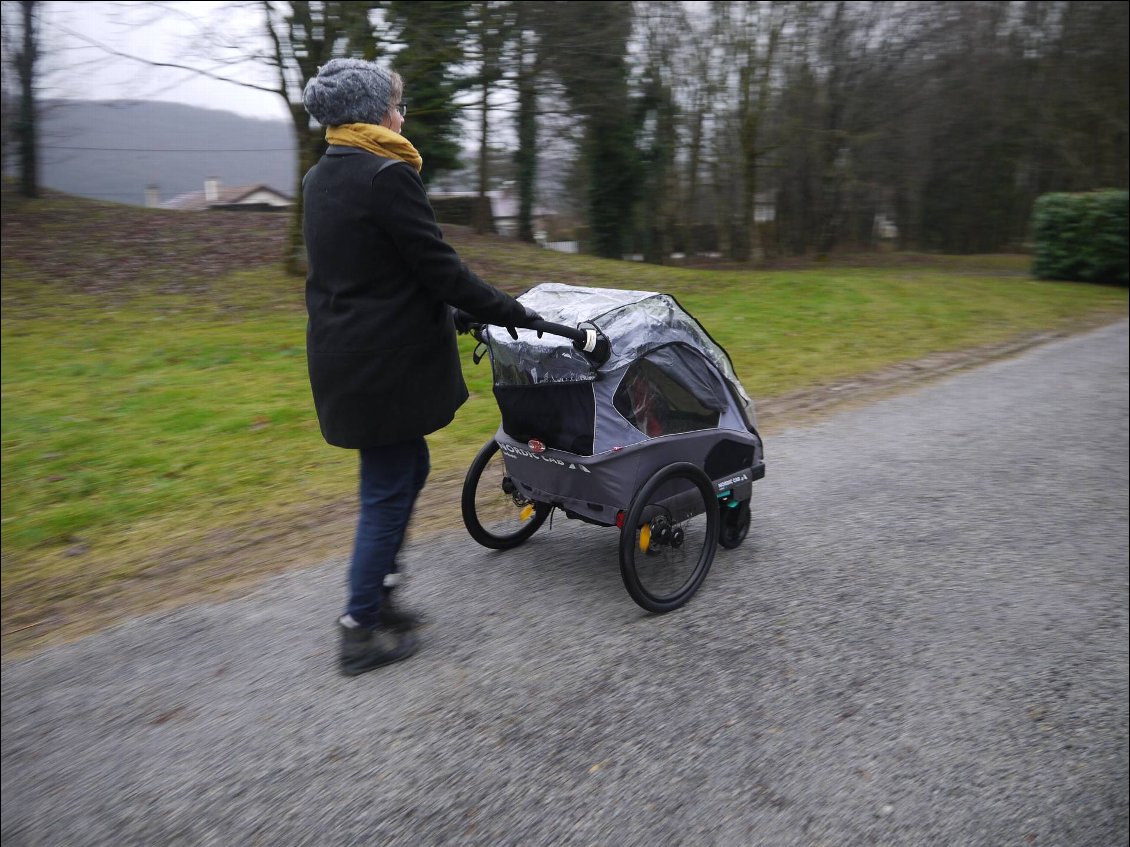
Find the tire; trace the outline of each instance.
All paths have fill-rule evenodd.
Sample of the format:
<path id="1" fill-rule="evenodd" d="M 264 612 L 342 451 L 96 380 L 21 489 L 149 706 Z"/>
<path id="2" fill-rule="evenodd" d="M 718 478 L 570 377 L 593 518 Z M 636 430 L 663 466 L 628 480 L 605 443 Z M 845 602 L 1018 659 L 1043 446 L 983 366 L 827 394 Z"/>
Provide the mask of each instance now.
<path id="1" fill-rule="evenodd" d="M 742 544 L 747 536 L 751 521 L 751 514 L 749 501 L 741 501 L 738 506 L 721 509 L 719 543 L 723 548 L 732 549 L 736 548 Z"/>
<path id="2" fill-rule="evenodd" d="M 496 441 L 492 439 L 481 448 L 472 463 L 465 477 L 461 500 L 462 516 L 468 532 L 475 541 L 488 548 L 502 550 L 514 548 L 529 539 L 542 525 L 548 517 L 552 507 L 544 503 L 534 503 L 504 490 L 504 486 L 509 484 L 503 459 Z M 520 515 L 529 504 L 534 507 L 533 513 L 524 521 Z"/>
<path id="3" fill-rule="evenodd" d="M 679 463 L 662 468 L 648 480 L 633 499 L 621 530 L 619 554 L 622 578 L 628 593 L 639 606 L 653 613 L 665 613 L 683 606 L 700 587 L 711 566 L 717 546 L 720 520 L 717 499 L 711 482 L 704 472 L 693 464 Z M 682 533 L 681 539 L 676 538 L 676 530 Z"/>

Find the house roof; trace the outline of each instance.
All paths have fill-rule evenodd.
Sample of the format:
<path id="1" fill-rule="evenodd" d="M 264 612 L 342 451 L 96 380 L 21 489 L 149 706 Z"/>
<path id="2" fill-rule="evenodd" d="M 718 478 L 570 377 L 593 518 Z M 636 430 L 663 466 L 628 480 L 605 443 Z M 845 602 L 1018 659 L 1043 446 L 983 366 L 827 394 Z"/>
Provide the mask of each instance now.
<path id="1" fill-rule="evenodd" d="M 218 187 L 216 200 L 210 202 L 205 199 L 206 195 L 204 190 L 189 192 L 173 197 L 159 204 L 159 208 L 191 211 L 196 210 L 204 210 L 216 206 L 236 205 L 252 194 L 262 191 L 270 193 L 288 202 L 293 202 L 293 198 L 264 184 L 246 186 Z"/>

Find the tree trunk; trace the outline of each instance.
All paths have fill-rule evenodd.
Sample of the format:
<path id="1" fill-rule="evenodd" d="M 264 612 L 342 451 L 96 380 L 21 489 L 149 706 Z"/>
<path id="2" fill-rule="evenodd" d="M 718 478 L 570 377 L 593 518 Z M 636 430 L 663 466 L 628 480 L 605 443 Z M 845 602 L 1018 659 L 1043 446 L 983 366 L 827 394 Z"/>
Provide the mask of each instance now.
<path id="1" fill-rule="evenodd" d="M 37 129 L 37 120 L 35 96 L 35 67 L 38 56 L 38 38 L 35 17 L 38 0 L 23 0 L 21 4 L 23 32 L 22 48 L 16 55 L 14 61 L 20 85 L 19 123 L 17 129 L 19 141 L 20 173 L 20 192 L 24 197 L 35 198 L 39 196 L 38 184 Z"/>
<path id="2" fill-rule="evenodd" d="M 318 161 L 325 151 L 327 145 L 321 128 L 311 129 L 308 116 L 304 106 L 291 103 L 290 109 L 295 130 L 298 157 L 298 185 L 293 212 L 290 217 L 290 229 L 288 237 L 285 266 L 288 273 L 297 276 L 305 276 L 307 269 L 307 258 L 303 233 L 304 201 L 302 186 L 302 180 L 305 175 Z"/>
<path id="3" fill-rule="evenodd" d="M 488 74 L 484 72 L 482 87 L 482 104 L 480 116 L 480 140 L 478 171 L 478 194 L 474 217 L 475 223 L 475 230 L 479 235 L 488 233 L 490 220 L 489 175 L 489 148 L 488 144 L 489 120 L 489 94 L 490 82 Z"/>
<path id="4" fill-rule="evenodd" d="M 535 68 L 527 62 L 526 45 L 526 32 L 519 30 L 520 45 L 518 91 L 518 112 L 517 123 L 518 145 L 515 155 L 519 203 L 518 216 L 518 236 L 522 241 L 531 242 L 535 240 L 533 225 L 533 210 L 537 169 L 537 93 L 535 79 Z"/>

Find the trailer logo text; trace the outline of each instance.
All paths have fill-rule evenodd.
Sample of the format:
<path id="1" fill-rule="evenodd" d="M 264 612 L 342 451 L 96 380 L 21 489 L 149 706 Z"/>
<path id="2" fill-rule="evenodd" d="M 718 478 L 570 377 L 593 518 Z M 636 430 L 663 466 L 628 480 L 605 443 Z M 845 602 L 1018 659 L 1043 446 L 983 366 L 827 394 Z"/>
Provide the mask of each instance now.
<path id="1" fill-rule="evenodd" d="M 540 455 L 523 448 L 500 442 L 499 446 L 508 455 L 526 458 L 544 462 L 567 469 L 574 470 L 579 470 L 587 474 L 592 474 L 585 466 L 569 462 L 542 454 Z"/>
<path id="2" fill-rule="evenodd" d="M 720 491 L 745 482 L 750 481 L 750 475 L 744 472 L 740 474 L 724 481 L 717 483 L 717 487 Z"/>

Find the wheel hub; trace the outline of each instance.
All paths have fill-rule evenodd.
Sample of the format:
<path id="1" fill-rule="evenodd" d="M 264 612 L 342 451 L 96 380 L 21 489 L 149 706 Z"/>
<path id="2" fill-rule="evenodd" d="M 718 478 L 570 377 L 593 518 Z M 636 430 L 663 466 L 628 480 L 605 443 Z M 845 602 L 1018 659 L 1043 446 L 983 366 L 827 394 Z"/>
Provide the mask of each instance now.
<path id="1" fill-rule="evenodd" d="M 655 552 L 658 547 L 669 547 L 677 549 L 684 543 L 685 537 L 684 531 L 681 527 L 672 525 L 666 516 L 658 516 L 640 528 L 639 548 L 644 552 Z"/>

